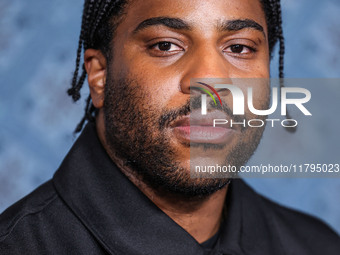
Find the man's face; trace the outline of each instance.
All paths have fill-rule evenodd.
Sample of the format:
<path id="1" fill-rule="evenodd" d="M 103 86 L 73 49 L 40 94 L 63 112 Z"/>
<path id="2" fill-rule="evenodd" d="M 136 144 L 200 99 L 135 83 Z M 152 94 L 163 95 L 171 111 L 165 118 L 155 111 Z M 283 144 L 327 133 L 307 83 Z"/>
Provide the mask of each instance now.
<path id="1" fill-rule="evenodd" d="M 190 137 L 178 130 L 186 130 L 181 125 L 190 115 L 190 79 L 195 78 L 269 78 L 269 54 L 265 16 L 259 1 L 249 0 L 189 0 L 136 0 L 129 4 L 125 11 L 126 15 L 118 27 L 114 37 L 112 54 L 108 69 L 105 91 L 104 109 L 105 121 L 105 137 L 110 150 L 116 157 L 123 158 L 139 177 L 152 187 L 188 196 L 201 196 L 208 195 L 224 186 L 227 180 L 201 179 L 190 179 Z M 254 129 L 249 128 L 243 131 L 234 130 L 228 134 L 228 142 L 222 149 L 228 163 L 237 165 L 245 163 L 256 148 L 262 134 L 263 130 L 258 128 Z M 268 104 L 268 86 L 263 86 L 253 96 L 254 104 L 261 108 Z M 246 117 L 251 118 L 252 114 L 246 111 Z M 225 102 L 230 106 L 232 101 Z"/>

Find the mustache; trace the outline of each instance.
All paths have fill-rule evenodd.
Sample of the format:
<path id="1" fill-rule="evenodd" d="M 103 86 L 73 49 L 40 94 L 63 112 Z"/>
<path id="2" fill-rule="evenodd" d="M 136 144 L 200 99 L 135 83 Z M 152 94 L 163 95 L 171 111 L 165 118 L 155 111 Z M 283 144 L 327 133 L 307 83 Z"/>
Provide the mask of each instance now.
<path id="1" fill-rule="evenodd" d="M 191 98 L 186 102 L 186 104 L 179 108 L 167 111 L 160 116 L 159 121 L 159 129 L 162 130 L 167 127 L 174 121 L 184 116 L 188 115 L 191 111 L 199 109 L 201 109 L 201 98 L 202 97 L 198 96 L 197 97 Z M 218 105 L 216 106 L 212 100 L 208 100 L 207 105 L 212 110 L 218 110 L 226 114 L 229 118 L 233 120 L 233 122 L 241 122 L 245 120 L 248 121 L 248 117 L 247 119 L 246 116 L 234 115 L 232 110 L 226 103 L 222 101 L 223 102 L 222 106 Z"/>
<path id="2" fill-rule="evenodd" d="M 168 126 L 170 125 L 170 123 L 174 121 L 183 116 L 184 116 L 188 115 L 191 111 L 190 102 L 190 98 L 185 105 L 180 108 L 168 111 L 166 113 L 162 114 L 159 120 L 159 129 L 162 130 Z"/>

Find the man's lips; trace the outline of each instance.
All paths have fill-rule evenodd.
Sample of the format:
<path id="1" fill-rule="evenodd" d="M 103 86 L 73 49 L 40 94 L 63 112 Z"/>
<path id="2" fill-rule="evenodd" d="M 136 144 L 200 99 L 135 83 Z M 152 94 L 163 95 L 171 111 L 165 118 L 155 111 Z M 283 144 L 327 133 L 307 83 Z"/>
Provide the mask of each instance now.
<path id="1" fill-rule="evenodd" d="M 194 111 L 189 115 L 187 115 L 174 122 L 170 127 L 171 127 L 176 137 L 181 140 L 188 142 L 195 143 L 199 143 L 220 144 L 227 143 L 233 136 L 236 131 L 228 126 L 224 126 L 214 127 L 213 124 L 214 119 L 228 119 L 227 115 L 220 111 L 209 112 L 207 115 L 202 116 L 200 112 Z"/>

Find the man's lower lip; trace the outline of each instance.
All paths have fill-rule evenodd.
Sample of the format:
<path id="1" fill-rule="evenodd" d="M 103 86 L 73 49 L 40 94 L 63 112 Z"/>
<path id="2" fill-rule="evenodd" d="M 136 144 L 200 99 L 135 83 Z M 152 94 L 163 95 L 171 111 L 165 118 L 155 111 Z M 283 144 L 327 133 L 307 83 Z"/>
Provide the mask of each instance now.
<path id="1" fill-rule="evenodd" d="M 218 144 L 227 143 L 229 139 L 233 136 L 234 130 L 227 128 L 208 126 L 180 126 L 173 128 L 173 130 L 177 138 L 188 141 L 194 143 L 205 143 Z"/>

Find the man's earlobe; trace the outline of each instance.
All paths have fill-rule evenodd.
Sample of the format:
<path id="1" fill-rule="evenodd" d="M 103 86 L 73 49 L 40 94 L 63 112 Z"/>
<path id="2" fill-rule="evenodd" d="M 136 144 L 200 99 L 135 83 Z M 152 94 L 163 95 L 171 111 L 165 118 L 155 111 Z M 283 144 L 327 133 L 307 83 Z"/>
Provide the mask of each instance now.
<path id="1" fill-rule="evenodd" d="M 102 108 L 104 103 L 104 94 L 106 79 L 106 65 L 107 65 L 105 57 L 100 50 L 90 49 L 85 50 L 84 58 L 85 68 L 87 72 L 88 78 L 89 87 L 93 105 L 98 109 Z"/>

